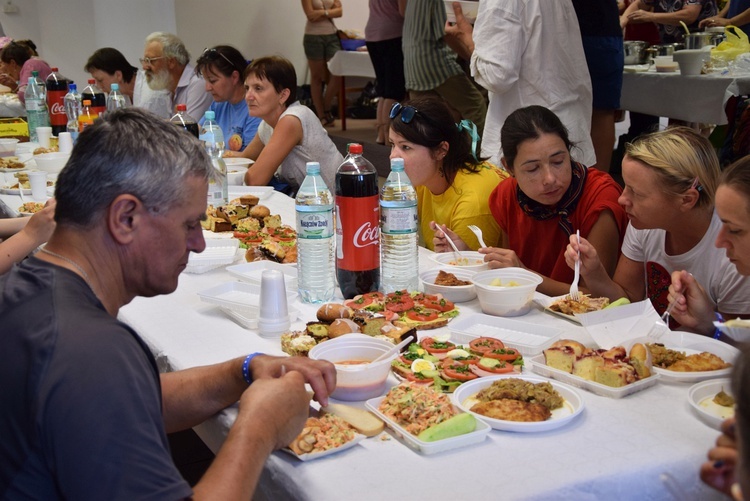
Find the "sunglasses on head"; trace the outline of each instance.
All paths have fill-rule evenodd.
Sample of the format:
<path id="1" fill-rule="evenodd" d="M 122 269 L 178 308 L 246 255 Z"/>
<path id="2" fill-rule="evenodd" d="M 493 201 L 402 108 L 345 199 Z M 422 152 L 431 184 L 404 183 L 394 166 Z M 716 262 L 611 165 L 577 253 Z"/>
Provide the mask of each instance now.
<path id="1" fill-rule="evenodd" d="M 230 59 L 217 49 L 215 48 L 207 48 L 203 51 L 202 55 L 213 54 L 217 54 L 221 57 L 234 68 L 238 70 L 241 74 L 242 73 L 236 65 Z"/>
<path id="2" fill-rule="evenodd" d="M 415 115 L 419 113 L 417 109 L 411 106 L 403 106 L 397 102 L 392 107 L 389 116 L 391 120 L 401 115 L 401 121 L 405 124 L 411 123 Z"/>

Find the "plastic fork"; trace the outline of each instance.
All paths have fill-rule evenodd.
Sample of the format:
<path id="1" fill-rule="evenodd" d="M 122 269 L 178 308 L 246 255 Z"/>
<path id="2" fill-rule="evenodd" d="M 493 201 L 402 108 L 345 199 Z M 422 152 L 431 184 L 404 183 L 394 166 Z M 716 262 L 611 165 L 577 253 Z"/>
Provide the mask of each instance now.
<path id="1" fill-rule="evenodd" d="M 654 341 L 659 339 L 665 332 L 669 330 L 669 321 L 671 312 L 679 299 L 680 295 L 677 295 L 668 306 L 664 313 L 661 316 L 659 321 L 658 319 L 647 334 L 647 339 Z"/>
<path id="2" fill-rule="evenodd" d="M 452 248 L 457 261 L 461 260 L 462 256 L 460 252 L 455 244 L 445 231 L 443 233 L 445 237 L 445 238 L 448 242 Z"/>
<path id="3" fill-rule="evenodd" d="M 575 301 L 581 301 L 581 295 L 578 288 L 578 284 L 580 276 L 580 251 L 579 249 L 577 259 L 574 266 L 574 278 L 570 288 L 569 294 L 571 298 Z M 579 246 L 580 244 L 580 233 L 577 229 L 576 235 Z"/>
<path id="4" fill-rule="evenodd" d="M 468 229 L 473 232 L 476 236 L 481 247 L 487 247 L 487 246 L 483 240 L 483 235 L 482 231 L 478 226 L 474 225 L 467 225 Z"/>

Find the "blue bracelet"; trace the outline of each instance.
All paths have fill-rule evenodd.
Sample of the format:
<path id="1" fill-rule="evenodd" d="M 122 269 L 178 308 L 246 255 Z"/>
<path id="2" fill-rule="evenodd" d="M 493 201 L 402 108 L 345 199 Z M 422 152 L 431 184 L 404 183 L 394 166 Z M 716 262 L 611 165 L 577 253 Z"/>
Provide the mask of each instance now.
<path id="1" fill-rule="evenodd" d="M 714 335 L 713 333 L 713 338 L 718 340 L 719 339 L 721 335 L 721 331 L 719 328 L 715 328 Z M 723 317 L 719 312 L 715 312 L 715 317 L 717 321 L 722 323 L 724 322 L 724 318 Z"/>
<path id="2" fill-rule="evenodd" d="M 245 359 L 242 366 L 242 372 L 243 378 L 247 383 L 248 385 L 252 384 L 253 380 L 250 374 L 249 366 L 253 358 L 259 355 L 263 355 L 264 353 L 256 352 L 248 355 Z"/>

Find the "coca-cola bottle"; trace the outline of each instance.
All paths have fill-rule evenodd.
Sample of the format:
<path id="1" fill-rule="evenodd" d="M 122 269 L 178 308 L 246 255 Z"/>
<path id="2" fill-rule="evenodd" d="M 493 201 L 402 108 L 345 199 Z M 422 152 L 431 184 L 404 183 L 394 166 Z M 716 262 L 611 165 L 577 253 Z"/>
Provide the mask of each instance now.
<path id="1" fill-rule="evenodd" d="M 336 230 L 337 278 L 344 298 L 349 299 L 359 294 L 378 290 L 380 278 L 379 202 L 378 175 L 373 165 L 362 156 L 363 149 L 361 144 L 353 143 L 348 145 L 348 154 L 337 171 L 335 179 L 335 194 L 337 225 Z"/>
<path id="2" fill-rule="evenodd" d="M 57 137 L 60 132 L 66 132 L 68 119 L 65 111 L 64 98 L 68 90 L 68 79 L 63 76 L 58 72 L 58 68 L 54 67 L 46 80 L 46 94 L 47 104 L 49 111 L 49 117 L 53 135 Z"/>
<path id="3" fill-rule="evenodd" d="M 183 128 L 188 132 L 198 138 L 200 132 L 200 128 L 196 121 L 188 114 L 186 104 L 176 104 L 176 112 L 169 121 L 176 126 Z"/>
<path id="4" fill-rule="evenodd" d="M 81 92 L 81 100 L 88 100 L 91 102 L 90 109 L 91 114 L 95 117 L 106 111 L 106 96 L 102 90 L 96 85 L 96 81 L 93 79 L 89 79 L 88 84 Z"/>

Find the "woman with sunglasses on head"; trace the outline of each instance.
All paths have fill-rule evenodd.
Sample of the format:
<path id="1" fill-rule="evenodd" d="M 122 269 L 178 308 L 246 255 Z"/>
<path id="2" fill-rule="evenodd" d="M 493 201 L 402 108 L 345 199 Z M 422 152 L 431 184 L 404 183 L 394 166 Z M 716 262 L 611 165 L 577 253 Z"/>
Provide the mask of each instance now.
<path id="1" fill-rule="evenodd" d="M 255 136 L 240 156 L 255 160 L 245 175 L 245 185 L 273 185 L 277 190 L 295 194 L 306 175 L 306 162 L 315 161 L 320 163 L 322 177 L 329 188 L 334 188 L 335 172 L 344 159 L 313 111 L 296 101 L 297 79 L 295 69 L 291 62 L 281 56 L 269 56 L 254 60 L 244 72 L 245 98 L 251 116 L 263 119 Z"/>
<path id="2" fill-rule="evenodd" d="M 697 132 L 687 127 L 676 127 L 642 136 L 627 146 L 621 168 L 625 186 L 620 200 L 630 220 L 622 247 L 622 255 L 612 278 L 604 271 L 598 252 L 587 239 L 581 238 L 579 245 L 572 237 L 564 257 L 572 269 L 580 250 L 581 274 L 593 296 L 607 296 L 611 301 L 626 296 L 631 302 L 649 298 L 659 315 L 664 313 L 669 305 L 668 290 L 672 281 L 671 274 L 677 270 L 688 270 L 698 282 L 705 285 L 711 299 L 721 313 L 742 314 L 750 311 L 750 281 L 739 273 L 722 250 L 715 247 L 714 243 L 722 232 L 722 222 L 714 209 L 714 197 L 720 173 L 719 163 L 711 143 Z"/>
<path id="3" fill-rule="evenodd" d="M 503 233 L 502 241 L 485 241 L 498 247 L 480 248 L 491 268 L 522 267 L 541 275 L 544 280 L 537 290 L 551 296 L 568 293 L 573 276 L 565 261 L 564 252 L 570 236 L 576 237 L 576 232 L 589 239 L 602 257 L 601 261 L 608 273 L 613 273 L 627 222 L 624 211 L 617 201 L 621 189 L 608 174 L 596 169 L 589 169 L 570 158 L 574 146 L 569 138 L 567 129 L 553 112 L 543 106 L 529 106 L 515 111 L 508 116 L 501 130 L 502 164 L 513 178 L 495 188 L 490 198 L 490 208 Z"/>
<path id="4" fill-rule="evenodd" d="M 435 96 L 424 96 L 402 103 L 395 103 L 391 109 L 389 139 L 392 146 L 391 158 L 403 158 L 407 175 L 418 192 L 418 210 L 423 242 L 427 248 L 434 249 L 433 237 L 438 224 L 453 229 L 469 249 L 476 250 L 479 246 L 477 238 L 467 227 L 470 223 L 482 228 L 485 240 L 498 241 L 500 236 L 500 229 L 491 214 L 488 204 L 489 195 L 500 182 L 507 178 L 507 174 L 477 157 L 480 146 L 480 139 L 475 126 L 471 121 L 463 120 L 456 125 L 450 109 L 442 98 Z"/>
<path id="5" fill-rule="evenodd" d="M 226 145 L 225 157 L 230 157 L 244 150 L 254 138 L 261 120 L 260 118 L 250 116 L 245 101 L 244 72 L 248 65 L 247 61 L 241 53 L 233 47 L 224 44 L 205 50 L 196 62 L 195 72 L 204 78 L 206 91 L 211 93 L 213 101 L 208 109 L 214 111 L 216 120 L 224 134 Z M 200 120 L 201 126 L 205 117 L 193 117 Z"/>

